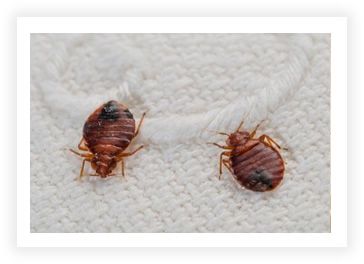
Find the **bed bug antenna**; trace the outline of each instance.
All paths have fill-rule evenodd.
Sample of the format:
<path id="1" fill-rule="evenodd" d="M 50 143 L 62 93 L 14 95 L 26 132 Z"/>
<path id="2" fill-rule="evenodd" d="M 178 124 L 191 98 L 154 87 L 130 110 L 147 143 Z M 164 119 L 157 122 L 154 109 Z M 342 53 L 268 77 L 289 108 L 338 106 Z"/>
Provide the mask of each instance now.
<path id="1" fill-rule="evenodd" d="M 224 132 L 222 132 L 215 130 L 205 130 L 212 133 L 215 133 L 221 135 L 229 136 L 229 134 Z"/>
<path id="2" fill-rule="evenodd" d="M 235 131 L 235 132 L 239 132 L 242 128 L 244 123 L 245 122 L 243 121 L 248 119 L 248 116 L 250 116 L 252 109 L 251 107 L 250 110 L 246 113 L 245 114 L 242 119 L 242 120 L 239 125 Z"/>
<path id="3" fill-rule="evenodd" d="M 242 120 L 239 125 L 235 132 L 240 132 L 238 131 L 242 128 L 244 121 L 245 120 Z"/>

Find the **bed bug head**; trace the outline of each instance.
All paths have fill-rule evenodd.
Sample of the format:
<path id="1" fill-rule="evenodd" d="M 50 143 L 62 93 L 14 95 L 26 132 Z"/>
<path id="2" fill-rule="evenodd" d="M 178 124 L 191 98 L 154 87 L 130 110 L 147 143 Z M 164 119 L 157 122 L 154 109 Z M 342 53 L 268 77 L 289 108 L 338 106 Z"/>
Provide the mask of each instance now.
<path id="1" fill-rule="evenodd" d="M 105 178 L 110 175 L 113 170 L 116 166 L 117 163 L 115 159 L 107 155 L 101 155 L 95 155 L 91 161 L 91 165 L 92 167 L 101 178 Z"/>
<path id="2" fill-rule="evenodd" d="M 231 133 L 226 140 L 226 144 L 229 146 L 234 146 L 243 145 L 248 141 L 250 137 L 250 133 L 246 131 L 236 131 L 238 132 Z"/>
<path id="3" fill-rule="evenodd" d="M 227 133 L 228 137 L 226 140 L 227 145 L 230 146 L 234 146 L 243 145 L 248 141 L 250 137 L 250 133 L 246 131 L 241 131 L 244 121 L 241 121 L 237 129 L 233 133 L 229 134 L 228 135 Z"/>

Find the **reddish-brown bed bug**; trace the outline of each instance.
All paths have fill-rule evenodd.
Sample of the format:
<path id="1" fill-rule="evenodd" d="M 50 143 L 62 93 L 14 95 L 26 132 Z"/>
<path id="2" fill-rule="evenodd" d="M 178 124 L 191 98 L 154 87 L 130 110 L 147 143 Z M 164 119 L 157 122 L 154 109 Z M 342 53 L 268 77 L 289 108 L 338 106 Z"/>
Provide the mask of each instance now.
<path id="1" fill-rule="evenodd" d="M 92 168 L 97 172 L 90 176 L 100 176 L 102 179 L 116 174 L 110 174 L 120 161 L 122 168 L 122 175 L 125 176 L 123 158 L 124 158 L 132 155 L 144 147 L 142 145 L 132 152 L 126 153 L 124 151 L 129 145 L 133 138 L 137 136 L 145 115 L 145 113 L 143 114 L 136 131 L 135 128 L 135 121 L 133 116 L 126 106 L 113 100 L 102 105 L 91 114 L 86 121 L 83 128 L 83 136 L 78 146 L 78 150 L 87 151 L 86 153 L 80 153 L 74 150 L 70 149 L 70 151 L 84 158 L 81 167 L 80 174 L 78 179 L 81 179 L 83 175 L 84 167 L 86 161 L 91 163 Z"/>
<path id="2" fill-rule="evenodd" d="M 244 131 L 240 130 L 244 122 L 241 123 L 236 131 L 230 134 L 226 133 L 218 133 L 229 137 L 226 139 L 226 146 L 222 146 L 216 143 L 209 143 L 226 150 L 220 154 L 219 180 L 221 176 L 223 165 L 230 171 L 237 182 L 244 188 L 257 192 L 261 192 L 270 191 L 274 189 L 279 185 L 283 178 L 285 169 L 284 162 L 279 152 L 280 146 L 272 139 L 268 136 L 264 134 L 257 138 L 254 137 L 260 124 L 258 124 L 252 132 Z M 228 158 L 223 159 L 224 156 Z"/>

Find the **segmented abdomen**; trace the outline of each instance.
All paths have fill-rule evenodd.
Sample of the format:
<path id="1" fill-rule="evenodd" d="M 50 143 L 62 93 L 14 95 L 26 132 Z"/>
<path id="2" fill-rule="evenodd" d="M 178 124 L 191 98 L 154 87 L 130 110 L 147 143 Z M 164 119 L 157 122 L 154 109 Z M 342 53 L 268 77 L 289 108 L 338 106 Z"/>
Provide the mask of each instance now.
<path id="1" fill-rule="evenodd" d="M 133 116 L 127 108 L 127 107 L 115 101 L 109 101 L 97 109 L 87 120 L 83 129 L 83 136 L 89 149 L 92 153 L 105 154 L 112 156 L 117 155 L 127 148 L 135 134 L 135 121 Z"/>
<path id="2" fill-rule="evenodd" d="M 231 164 L 237 181 L 243 186 L 248 189 L 259 192 L 269 191 L 277 187 L 283 178 L 284 172 L 284 163 L 279 153 L 272 148 L 261 142 L 259 142 L 251 148 L 241 153 L 233 153 L 231 160 Z"/>

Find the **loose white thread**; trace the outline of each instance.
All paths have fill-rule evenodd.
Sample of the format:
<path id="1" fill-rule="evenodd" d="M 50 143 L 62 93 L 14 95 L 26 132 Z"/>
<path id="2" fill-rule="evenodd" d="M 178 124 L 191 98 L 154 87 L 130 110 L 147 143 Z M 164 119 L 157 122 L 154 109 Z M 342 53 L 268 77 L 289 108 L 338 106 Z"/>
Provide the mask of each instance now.
<path id="1" fill-rule="evenodd" d="M 278 107 L 290 98 L 299 87 L 299 83 L 309 64 L 309 58 L 310 50 L 307 45 L 294 45 L 302 41 L 302 37 L 291 38 L 292 46 L 288 54 L 288 61 L 286 69 L 273 78 L 269 84 L 259 89 L 257 93 L 247 96 L 242 92 L 239 97 L 222 108 L 208 110 L 207 112 L 187 115 L 167 115 L 163 117 L 154 118 L 153 116 L 147 115 L 140 138 L 141 142 L 156 144 L 171 143 L 181 143 L 195 139 L 200 140 L 205 140 L 211 136 L 211 130 L 230 131 L 236 127 L 244 117 L 246 123 L 254 125 L 258 123 L 264 119 Z M 61 47 L 63 53 L 57 56 L 50 74 L 51 79 L 39 84 L 43 90 L 51 88 L 56 92 L 45 92 L 45 98 L 48 103 L 54 107 L 58 107 L 63 112 L 69 112 L 69 109 L 80 109 L 80 111 L 74 111 L 71 115 L 80 121 L 97 106 L 107 100 L 116 98 L 121 101 L 130 105 L 139 105 L 143 104 L 138 86 L 142 81 L 141 73 L 134 70 L 130 70 L 126 72 L 126 77 L 129 82 L 124 81 L 121 85 L 112 89 L 106 89 L 104 93 L 95 95 L 91 94 L 87 95 L 87 98 L 80 98 L 73 96 L 69 96 L 69 91 L 62 87 L 59 81 L 65 69 L 65 62 L 59 59 L 67 57 L 67 48 Z M 63 102 L 59 105 L 59 98 L 68 98 L 68 102 Z M 129 84 L 132 84 L 133 89 L 129 89 Z M 144 102 L 146 108 L 149 102 Z"/>

